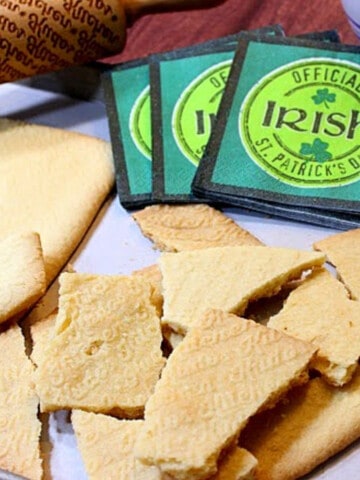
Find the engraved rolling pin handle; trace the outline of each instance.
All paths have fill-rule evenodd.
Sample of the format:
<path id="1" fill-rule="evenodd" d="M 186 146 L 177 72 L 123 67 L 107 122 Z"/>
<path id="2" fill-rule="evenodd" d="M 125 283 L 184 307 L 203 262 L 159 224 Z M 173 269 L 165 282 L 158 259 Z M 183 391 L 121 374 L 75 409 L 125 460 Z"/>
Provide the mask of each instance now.
<path id="1" fill-rule="evenodd" d="M 141 10 L 156 6 L 195 5 L 200 2 L 193 0 L 0 0 L 0 83 L 12 81 L 51 71 L 59 70 L 71 65 L 80 64 L 109 56 L 121 51 L 125 44 L 126 34 L 126 20 L 128 15 L 133 17 L 139 14 Z"/>

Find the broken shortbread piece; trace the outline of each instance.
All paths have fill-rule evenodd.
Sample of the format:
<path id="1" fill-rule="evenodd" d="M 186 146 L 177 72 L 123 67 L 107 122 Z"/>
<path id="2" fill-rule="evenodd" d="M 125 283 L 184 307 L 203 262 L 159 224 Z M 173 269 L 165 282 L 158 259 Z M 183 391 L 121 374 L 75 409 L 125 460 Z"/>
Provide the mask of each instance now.
<path id="1" fill-rule="evenodd" d="M 27 123 L 20 121 L 0 118 L 1 143 L 0 160 L 0 199 L 1 211 L 0 236 L 3 237 L 17 232 L 36 231 L 40 234 L 45 264 L 47 286 L 54 279 L 79 244 L 114 184 L 114 167 L 110 143 L 97 138 L 63 129 Z"/>
<path id="2" fill-rule="evenodd" d="M 360 229 L 354 229 L 327 237 L 317 242 L 313 245 L 316 250 L 319 250 L 325 253 L 330 263 L 335 266 L 340 279 L 342 280 L 349 290 L 353 299 L 358 300 L 360 299 Z"/>
<path id="3" fill-rule="evenodd" d="M 135 459 L 133 448 L 138 435 L 143 425 L 143 420 L 119 420 L 110 416 L 77 410 L 73 410 L 71 416 L 72 423 L 76 436 L 78 447 L 84 463 L 86 471 L 90 480 L 96 480 L 103 479 L 110 480 L 114 479 L 121 480 L 161 480 L 160 472 L 156 467 L 148 466 L 142 464 Z"/>
<path id="4" fill-rule="evenodd" d="M 197 322 L 170 356 L 153 394 L 145 406 L 145 423 L 135 447 L 136 456 L 146 464 L 158 466 L 162 472 L 181 480 L 192 480 L 203 479 L 216 473 L 218 459 L 223 450 L 231 446 L 251 416 L 260 410 L 272 406 L 292 386 L 307 380 L 307 367 L 315 351 L 313 346 L 277 331 L 219 310 L 209 310 Z"/>
<path id="5" fill-rule="evenodd" d="M 38 398 L 35 392 L 33 378 L 34 367 L 26 355 L 23 335 L 18 325 L 14 324 L 0 334 L 0 386 L 0 468 L 33 480 L 40 480 L 42 476 L 42 464 L 39 448 L 41 425 L 37 417 L 38 407 Z"/>
<path id="6" fill-rule="evenodd" d="M 360 371 L 358 371 L 350 383 L 342 388 L 330 386 L 320 378 L 310 380 L 307 384 L 295 389 L 289 393 L 287 401 L 278 405 L 273 409 L 260 414 L 251 419 L 240 437 L 240 444 L 251 451 L 258 460 L 257 480 L 293 480 L 302 477 L 326 460 L 342 450 L 360 437 Z"/>
<path id="7" fill-rule="evenodd" d="M 312 343 L 319 349 L 313 361 L 312 366 L 325 376 L 328 382 L 336 386 L 341 386 L 350 380 L 357 366 L 360 355 L 360 303 L 349 299 L 348 293 L 343 284 L 336 279 L 326 269 L 319 269 L 307 277 L 301 285 L 291 292 L 282 310 L 276 315 L 270 318 L 267 326 L 284 332 L 293 336 Z"/>
<path id="8" fill-rule="evenodd" d="M 264 247 L 260 246 L 241 246 L 237 247 L 217 247 L 200 250 L 175 253 L 162 253 L 159 262 L 163 278 L 163 289 L 164 301 L 162 323 L 170 326 L 174 331 L 185 333 L 193 324 L 206 308 L 217 308 L 233 313 L 242 314 L 249 302 L 259 298 L 273 295 L 288 281 L 299 276 L 305 270 L 313 267 L 322 265 L 325 259 L 324 255 L 314 252 L 301 251 L 293 249 Z"/>
<path id="9" fill-rule="evenodd" d="M 146 465 L 137 460 L 134 455 L 134 446 L 138 436 L 144 424 L 144 420 L 119 420 L 110 416 L 77 410 L 73 410 L 71 416 L 72 423 L 75 433 L 79 450 L 82 457 L 89 480 L 97 480 L 101 478 L 123 480 L 166 480 L 157 467 Z M 254 480 L 253 475 L 257 465 L 257 461 L 251 453 L 242 448 L 234 447 L 220 462 L 218 473 L 210 480 Z"/>
<path id="10" fill-rule="evenodd" d="M 48 346 L 41 356 L 36 374 L 37 387 L 42 411 L 77 408 L 97 412 L 129 417 L 136 417 L 142 414 L 144 405 L 151 394 L 164 363 L 160 347 L 162 339 L 159 319 L 150 300 L 151 287 L 148 282 L 137 276 L 115 276 L 65 273 L 60 276 L 59 309 L 53 334 Z"/>
<path id="11" fill-rule="evenodd" d="M 139 275 L 143 277 L 148 280 L 152 288 L 151 295 L 151 300 L 155 307 L 158 315 L 161 316 L 162 314 L 163 303 L 162 288 L 162 277 L 161 272 L 158 265 L 154 264 L 135 271 L 131 274 L 135 275 Z"/>
<path id="12" fill-rule="evenodd" d="M 45 268 L 39 234 L 32 232 L 28 233 L 16 234 L 3 238 L 0 242 L 0 262 L 1 266 L 0 275 L 0 323 L 4 322 L 18 314 L 25 313 L 45 292 L 46 287 Z"/>
<path id="13" fill-rule="evenodd" d="M 204 204 L 172 205 L 163 205 L 148 206 L 132 215 L 145 236 L 152 240 L 157 248 L 164 251 L 178 251 L 198 249 L 210 247 L 230 245 L 262 245 L 262 242 L 231 219 L 218 210 Z"/>

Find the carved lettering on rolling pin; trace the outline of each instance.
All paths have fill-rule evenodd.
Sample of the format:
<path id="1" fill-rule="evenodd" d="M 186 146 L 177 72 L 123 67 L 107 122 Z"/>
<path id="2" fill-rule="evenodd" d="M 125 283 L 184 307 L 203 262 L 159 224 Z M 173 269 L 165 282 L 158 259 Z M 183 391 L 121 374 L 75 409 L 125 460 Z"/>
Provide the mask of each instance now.
<path id="1" fill-rule="evenodd" d="M 37 74 L 64 68 L 70 65 L 83 63 L 113 54 L 120 51 L 123 47 L 125 40 L 125 16 L 119 0 L 0 0 L 0 82 L 12 81 Z"/>

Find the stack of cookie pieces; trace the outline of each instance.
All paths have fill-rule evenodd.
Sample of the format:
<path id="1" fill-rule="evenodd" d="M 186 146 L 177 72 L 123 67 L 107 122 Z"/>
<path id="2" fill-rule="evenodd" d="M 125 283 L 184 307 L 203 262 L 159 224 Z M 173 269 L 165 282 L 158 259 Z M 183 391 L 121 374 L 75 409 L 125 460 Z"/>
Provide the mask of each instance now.
<path id="1" fill-rule="evenodd" d="M 31 479 L 40 480 L 43 476 L 39 445 L 41 425 L 37 417 L 39 400 L 35 390 L 33 364 L 26 354 L 24 336 L 22 330 L 22 319 L 43 296 L 78 245 L 114 185 L 114 175 L 111 151 L 108 142 L 64 130 L 0 118 L 0 129 L 2 144 L 0 155 L 0 201 L 1 209 L 0 232 L 0 372 L 0 468 Z"/>
<path id="2" fill-rule="evenodd" d="M 127 275 L 103 275 L 66 272 L 61 274 L 57 311 L 31 326 L 32 349 L 31 358 L 35 366 L 34 381 L 42 412 L 69 410 L 78 445 L 89 479 L 190 480 L 292 479 L 301 477 L 360 436 L 360 379 L 357 362 L 360 354 L 358 302 L 355 298 L 356 284 L 338 253 L 347 248 L 357 231 L 340 234 L 317 243 L 313 251 L 268 247 L 219 211 L 208 205 L 153 205 L 132 215 L 142 231 L 161 251 L 158 263 Z M 255 309 L 257 300 L 276 297 L 286 290 L 287 299 L 264 325 L 249 318 L 249 307 Z M 343 283 L 330 274 L 324 265 L 327 259 L 337 266 Z M 22 471 L 30 478 L 40 478 L 30 472 Z M 39 448 L 35 435 L 31 444 Z"/>
<path id="3" fill-rule="evenodd" d="M 36 365 L 35 381 L 42 411 L 72 410 L 72 423 L 89 478 L 199 479 L 298 478 L 360 436 L 351 425 L 357 414 L 356 404 L 358 400 L 356 340 L 351 353 L 341 354 L 346 337 L 346 327 L 357 329 L 356 316 L 357 302 L 350 299 L 344 286 L 324 269 L 324 253 L 267 247 L 217 210 L 205 205 L 167 206 L 151 206 L 133 215 L 144 233 L 162 250 L 158 264 L 126 276 L 113 276 L 65 273 L 60 276 L 59 311 L 45 322 L 41 321 L 31 327 L 33 346 L 32 358 Z M 309 322 L 309 312 L 297 312 L 296 305 L 305 304 L 311 310 L 314 303 L 312 291 L 303 299 L 308 286 L 318 287 L 325 297 L 330 295 L 341 300 L 352 316 L 338 326 L 324 324 L 329 316 L 318 307 L 313 322 Z M 285 305 L 265 326 L 246 318 L 247 306 L 260 298 L 274 296 L 285 286 L 291 290 Z M 351 419 L 336 431 L 336 439 L 329 441 L 333 433 L 330 420 L 338 412 L 351 411 Z M 296 333 L 296 325 L 304 320 L 303 337 Z M 286 322 L 287 309 L 293 319 L 291 332 Z M 306 326 L 308 322 L 314 330 L 307 334 Z"/>
<path id="4" fill-rule="evenodd" d="M 247 448 L 258 461 L 255 478 L 264 479 L 290 479 L 302 476 L 358 438 L 360 434 L 358 427 L 360 413 L 359 404 L 360 399 L 358 362 L 360 349 L 358 312 L 356 267 L 359 263 L 358 229 L 332 236 L 316 243 L 314 249 L 323 252 L 330 263 L 336 267 L 340 281 L 331 274 L 320 261 L 297 282 L 292 285 L 288 277 L 283 284 L 290 292 L 281 310 L 267 320 L 266 331 L 275 330 L 314 347 L 315 351 L 308 365 L 310 378 L 303 386 L 288 385 L 287 394 L 282 396 L 283 401 L 273 402 L 273 408 L 259 408 L 236 437 L 238 445 Z M 275 277 L 281 261 L 274 249 L 258 246 L 257 255 L 250 256 L 251 247 L 240 247 L 246 253 L 240 264 L 244 267 L 243 275 L 238 271 L 239 285 L 230 277 L 224 277 L 224 257 L 218 256 L 215 248 L 200 252 L 188 251 L 175 254 L 163 254 L 159 262 L 163 278 L 164 306 L 162 321 L 170 332 L 167 338 L 179 340 L 179 335 L 187 334 L 173 353 L 173 359 L 194 335 L 192 321 L 194 317 L 198 318 L 203 298 L 214 308 L 219 297 L 223 306 L 227 303 L 221 296 L 227 285 L 232 285 L 229 299 L 235 290 L 246 288 L 253 278 L 256 286 L 241 298 L 248 302 L 277 292 L 276 284 L 270 290 L 262 264 L 263 252 L 270 252 L 266 264 Z M 145 426 L 148 421 L 150 433 L 142 435 L 138 443 L 139 453 L 146 461 L 160 464 L 177 478 L 208 478 L 202 473 L 197 477 L 187 472 L 183 477 L 176 472 L 177 464 L 170 464 L 166 459 L 175 457 L 167 451 L 164 459 L 157 451 L 153 425 L 162 433 L 164 427 L 153 411 L 153 404 L 167 377 L 175 374 L 168 369 L 173 364 L 169 361 L 153 397 L 145 410 Z M 160 207 L 150 207 L 134 215 L 146 235 L 153 236 L 147 229 L 152 227 L 142 217 Z M 255 360 L 245 348 L 251 380 L 257 384 L 265 382 L 256 373 Z M 204 410 L 193 390 L 183 414 L 187 416 L 192 403 L 194 411 Z M 227 310 L 238 315 L 246 314 L 246 303 L 228 304 Z M 221 392 L 231 383 L 232 377 L 229 370 L 223 372 L 224 384 L 219 382 Z M 246 383 L 247 375 L 242 371 L 242 383 L 236 391 L 249 390 Z M 237 256 L 232 255 L 230 276 L 237 270 Z M 268 376 L 278 376 L 278 370 L 273 365 L 265 370 Z M 202 266 L 202 256 L 208 256 L 208 271 Z M 259 346 L 258 338 L 249 350 L 253 354 Z M 201 368 L 195 383 L 200 390 Z M 264 355 L 271 364 L 271 352 L 262 355 L 264 365 Z M 221 426 L 225 422 L 226 414 L 221 412 Z M 198 294 L 202 277 L 203 294 Z M 196 332 L 202 322 L 195 321 Z M 224 345 L 223 351 L 230 352 L 231 348 Z M 160 230 L 160 239 L 167 235 Z M 167 243 L 167 250 L 172 250 L 171 243 Z M 219 360 L 215 365 L 221 365 L 225 361 Z M 229 331 L 230 323 L 222 331 Z M 226 247 L 220 250 L 224 256 Z M 163 224 L 170 225 L 167 218 Z M 238 349 L 243 348 L 239 340 Z M 168 207 L 162 207 L 164 213 Z"/>

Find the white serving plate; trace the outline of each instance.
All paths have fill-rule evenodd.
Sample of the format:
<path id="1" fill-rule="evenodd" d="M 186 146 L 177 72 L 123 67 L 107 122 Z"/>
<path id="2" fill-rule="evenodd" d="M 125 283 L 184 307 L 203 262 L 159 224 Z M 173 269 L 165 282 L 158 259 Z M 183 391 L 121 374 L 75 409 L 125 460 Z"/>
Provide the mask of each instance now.
<path id="1" fill-rule="evenodd" d="M 155 262 L 159 254 L 153 247 L 152 243 L 144 237 L 130 215 L 120 204 L 114 195 L 106 202 L 86 236 L 70 261 L 78 272 L 106 274 L 125 274 Z M 2 84 L 0 88 L 0 115 L 31 122 L 63 128 L 99 137 L 106 140 L 110 139 L 105 107 L 101 101 L 85 102 L 58 94 L 33 88 L 19 84 Z M 226 209 L 225 213 L 268 245 L 307 249 L 311 249 L 312 243 L 335 232 L 334 230 L 257 215 L 250 215 L 236 208 Z M 60 411 L 50 415 L 48 423 L 48 441 L 52 444 L 48 462 L 45 466 L 45 480 L 87 480 L 67 412 Z M 337 480 L 360 480 L 360 440 L 307 476 L 306 479 Z M 44 304 L 44 313 L 53 307 L 49 304 Z"/>

